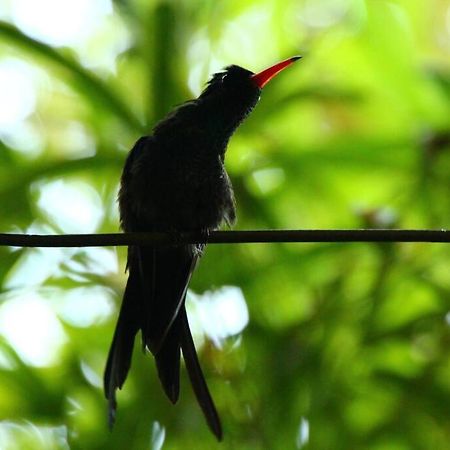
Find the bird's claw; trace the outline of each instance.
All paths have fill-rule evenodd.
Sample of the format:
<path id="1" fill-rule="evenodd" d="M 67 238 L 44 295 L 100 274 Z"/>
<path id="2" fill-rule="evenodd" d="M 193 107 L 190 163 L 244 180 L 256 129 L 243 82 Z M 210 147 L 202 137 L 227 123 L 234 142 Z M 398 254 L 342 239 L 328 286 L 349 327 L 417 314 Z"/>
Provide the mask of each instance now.
<path id="1" fill-rule="evenodd" d="M 202 256 L 201 255 L 209 240 L 210 234 L 210 229 L 205 228 L 200 231 L 200 239 L 196 246 L 200 256 Z"/>

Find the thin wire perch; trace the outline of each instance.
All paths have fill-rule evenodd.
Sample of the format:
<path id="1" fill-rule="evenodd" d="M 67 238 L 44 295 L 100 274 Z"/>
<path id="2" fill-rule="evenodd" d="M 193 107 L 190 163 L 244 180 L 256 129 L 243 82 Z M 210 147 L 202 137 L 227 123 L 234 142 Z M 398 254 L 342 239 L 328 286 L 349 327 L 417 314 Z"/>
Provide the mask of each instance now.
<path id="1" fill-rule="evenodd" d="M 132 233 L 88 234 L 42 235 L 0 233 L 0 246 L 25 247 L 88 247 L 111 246 L 144 245 L 164 245 L 188 243 L 226 244 L 249 243 L 283 243 L 356 242 L 416 242 L 439 243 L 450 243 L 450 230 L 413 230 L 391 229 L 356 229 L 354 230 L 258 230 L 236 231 L 214 231 L 207 234 L 195 232 L 177 233 L 148 232 Z"/>

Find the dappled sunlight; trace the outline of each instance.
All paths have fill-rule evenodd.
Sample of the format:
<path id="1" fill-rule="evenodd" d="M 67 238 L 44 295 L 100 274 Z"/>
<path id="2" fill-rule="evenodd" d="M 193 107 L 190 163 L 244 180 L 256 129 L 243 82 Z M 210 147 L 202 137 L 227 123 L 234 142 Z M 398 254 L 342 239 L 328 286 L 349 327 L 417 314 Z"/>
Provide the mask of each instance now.
<path id="1" fill-rule="evenodd" d="M 115 72 L 118 55 L 130 46 L 130 34 L 118 16 L 113 14 L 113 5 L 111 0 L 41 0 L 37 2 L 30 0 L 13 0 L 10 10 L 6 15 L 10 17 L 12 22 L 28 35 L 43 42 L 56 46 L 69 46 L 76 51 L 83 64 L 103 72 Z"/>
<path id="2" fill-rule="evenodd" d="M 87 327 L 101 323 L 108 319 L 115 310 L 113 298 L 113 293 L 109 290 L 100 286 L 93 286 L 91 287 L 82 287 L 71 289 L 70 291 L 54 290 L 48 293 L 48 297 L 54 300 L 54 308 L 60 318 L 65 322 L 73 326 L 80 327 Z"/>
<path id="3" fill-rule="evenodd" d="M 31 423 L 6 421 L 0 421 L 0 443 L 7 444 L 3 449 L 13 450 L 30 449 L 34 448 L 49 449 L 69 450 L 70 448 L 68 441 L 68 430 L 65 425 L 55 426 L 38 426 Z"/>
<path id="4" fill-rule="evenodd" d="M 10 127 L 24 121 L 29 115 L 33 113 L 36 105 L 36 87 L 32 77 L 35 71 L 31 69 L 29 64 L 17 59 L 10 58 L 0 59 L 0 137 L 4 134 L 10 132 Z"/>
<path id="5" fill-rule="evenodd" d="M 154 421 L 152 425 L 151 441 L 150 448 L 152 450 L 161 450 L 163 447 L 165 439 L 166 434 L 166 430 L 164 426 L 159 423 L 158 421 Z"/>
<path id="6" fill-rule="evenodd" d="M 80 368 L 84 377 L 88 383 L 89 383 L 94 387 L 99 388 L 97 389 L 102 389 L 103 383 L 102 377 L 86 362 L 85 361 L 81 361 L 80 366 Z"/>
<path id="7" fill-rule="evenodd" d="M 211 47 L 207 35 L 207 29 L 203 29 L 198 31 L 191 39 L 188 50 L 187 57 L 189 60 L 189 74 L 187 84 L 193 95 L 198 96 L 203 89 L 206 80 L 209 75 L 209 63 L 211 56 Z"/>
<path id="8" fill-rule="evenodd" d="M 27 364 L 38 367 L 48 366 L 59 361 L 59 355 L 67 341 L 66 335 L 51 306 L 38 293 L 27 291 L 21 291 L 14 294 L 2 296 L 4 301 L 0 306 L 0 334 L 7 340 L 23 361 Z"/>
<path id="9" fill-rule="evenodd" d="M 308 444 L 309 440 L 310 428 L 309 430 L 310 425 L 308 420 L 304 417 L 302 417 L 300 421 L 297 438 L 296 441 L 296 446 L 299 450 L 300 449 L 304 447 Z"/>
<path id="10" fill-rule="evenodd" d="M 82 123 L 74 121 L 70 121 L 66 125 L 55 132 L 56 136 L 52 137 L 58 142 L 64 143 L 60 151 L 65 154 L 68 159 L 77 159 L 90 157 L 95 155 L 96 151 L 96 145 L 92 135 L 87 132 L 86 128 Z"/>
<path id="11" fill-rule="evenodd" d="M 104 16 L 112 13 L 112 4 L 110 0 L 97 0 L 93 2 L 90 0 L 40 0 L 36 2 L 32 0 L 13 0 L 11 13 L 13 21 L 26 32 L 32 36 L 43 41 L 56 46 L 69 45 L 75 45 L 88 38 L 93 33 Z"/>
<path id="12" fill-rule="evenodd" d="M 334 25 L 343 19 L 345 16 L 351 9 L 359 4 L 361 9 L 364 9 L 363 3 L 365 3 L 358 0 L 307 0 L 302 2 L 298 12 L 298 19 L 310 27 L 325 28 Z"/>
<path id="13" fill-rule="evenodd" d="M 36 248 L 24 251 L 10 269 L 4 282 L 4 288 L 13 290 L 14 289 L 37 286 L 44 282 L 51 277 L 57 277 L 63 275 L 60 267 L 63 262 L 71 258 L 76 250 L 60 248 L 44 249 Z"/>
<path id="14" fill-rule="evenodd" d="M 264 168 L 266 169 L 257 170 L 253 172 L 252 177 L 258 194 L 265 195 L 269 194 L 277 189 L 281 187 L 285 180 L 285 174 L 283 169 L 279 168 Z"/>
<path id="15" fill-rule="evenodd" d="M 27 121 L 20 121 L 8 127 L 8 129 L 1 133 L 1 138 L 5 144 L 13 148 L 17 152 L 31 159 L 38 157 L 44 149 L 44 139 L 41 133 L 37 129 L 36 127 Z M 22 101 L 19 97 L 16 101 L 20 102 Z"/>
<path id="16" fill-rule="evenodd" d="M 32 120 L 44 87 L 48 85 L 48 78 L 43 70 L 20 58 L 15 55 L 15 57 L 6 57 L 0 60 L 0 139 L 8 145 L 29 158 L 36 158 L 44 149 L 45 142 L 44 137 L 39 128 Z"/>
<path id="17" fill-rule="evenodd" d="M 117 254 L 114 249 L 95 247 L 91 248 L 79 250 L 72 259 L 65 261 L 65 267 L 67 270 L 67 276 L 73 279 L 84 280 L 86 275 L 108 276 L 117 273 L 119 269 L 119 264 Z"/>
<path id="18" fill-rule="evenodd" d="M 220 56 L 227 61 L 231 61 L 248 66 L 253 71 L 257 72 L 257 67 L 253 67 L 258 63 L 267 66 L 269 61 L 276 61 L 278 55 L 276 38 L 276 31 L 272 24 L 272 18 L 276 7 L 276 3 L 266 2 L 255 5 L 247 5 L 240 15 L 233 20 L 226 23 L 224 29 L 223 37 L 219 45 Z M 265 50 L 260 53 L 255 51 L 255 41 Z M 240 50 L 236 53 L 236 46 L 237 42 Z"/>
<path id="19" fill-rule="evenodd" d="M 48 220 L 64 233 L 90 233 L 95 231 L 98 227 L 103 217 L 104 213 L 99 195 L 90 185 L 84 182 L 75 180 L 71 181 L 57 180 L 39 184 L 35 188 L 38 193 L 38 199 L 37 204 Z"/>
<path id="20" fill-rule="evenodd" d="M 230 337 L 235 336 L 242 332 L 248 324 L 249 316 L 245 299 L 242 292 L 238 287 L 229 286 L 225 286 L 215 291 L 208 291 L 201 295 L 197 295 L 190 292 L 188 299 L 187 306 L 190 320 L 194 331 L 202 330 L 205 334 L 217 347 L 221 348 L 225 340 Z"/>

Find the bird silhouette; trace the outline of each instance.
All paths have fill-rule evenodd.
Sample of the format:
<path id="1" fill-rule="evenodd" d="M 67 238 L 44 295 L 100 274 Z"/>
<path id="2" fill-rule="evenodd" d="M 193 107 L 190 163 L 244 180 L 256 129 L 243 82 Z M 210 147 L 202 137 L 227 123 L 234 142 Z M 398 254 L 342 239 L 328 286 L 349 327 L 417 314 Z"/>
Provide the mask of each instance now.
<path id="1" fill-rule="evenodd" d="M 199 98 L 183 103 L 153 128 L 151 135 L 140 138 L 129 153 L 124 166 L 118 199 L 122 229 L 126 232 L 207 232 L 217 229 L 223 222 L 232 225 L 235 221 L 235 202 L 232 186 L 224 165 L 225 152 L 231 135 L 253 109 L 259 100 L 262 89 L 268 81 L 300 57 L 292 57 L 256 74 L 234 64 L 213 75 Z M 208 424 L 219 441 L 222 437 L 221 422 L 201 369 L 191 333 L 185 307 L 186 292 L 193 273 L 206 244 L 176 244 L 165 246 L 129 245 L 127 264 L 129 275 L 104 375 L 104 391 L 109 403 L 109 423 L 112 428 L 116 414 L 116 390 L 122 388 L 130 368 L 136 333 L 141 330 L 143 346 L 154 355 L 160 381 L 168 398 L 175 404 L 179 396 L 180 356 L 181 350 L 194 392 Z"/>

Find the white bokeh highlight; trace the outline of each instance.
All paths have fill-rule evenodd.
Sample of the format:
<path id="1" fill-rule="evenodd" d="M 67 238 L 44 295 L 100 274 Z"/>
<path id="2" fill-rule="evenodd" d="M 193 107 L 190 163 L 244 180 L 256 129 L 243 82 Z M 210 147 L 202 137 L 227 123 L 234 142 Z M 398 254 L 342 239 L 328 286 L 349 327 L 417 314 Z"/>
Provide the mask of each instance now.
<path id="1" fill-rule="evenodd" d="M 220 289 L 215 291 L 208 291 L 200 296 L 190 293 L 189 298 L 188 307 L 193 324 L 198 326 L 218 348 L 222 347 L 224 341 L 229 337 L 237 335 L 242 332 L 247 325 L 249 320 L 249 315 L 247 305 L 241 289 L 233 286 L 225 286 Z"/>
<path id="2" fill-rule="evenodd" d="M 59 316 L 64 322 L 76 327 L 82 328 L 100 324 L 105 321 L 112 315 L 115 310 L 112 290 L 99 286 L 92 287 L 82 287 L 56 292 L 54 296 L 55 308 Z"/>
<path id="3" fill-rule="evenodd" d="M 57 180 L 43 184 L 38 187 L 38 199 L 37 204 L 48 220 L 58 228 L 61 232 L 68 233 L 94 233 L 102 221 L 104 213 L 101 199 L 97 192 L 88 184 L 80 181 Z"/>
<path id="4" fill-rule="evenodd" d="M 304 417 L 302 417 L 299 424 L 297 437 L 296 441 L 296 445 L 298 449 L 300 449 L 304 447 L 308 444 L 309 441 L 310 427 L 309 421 Z"/>
<path id="5" fill-rule="evenodd" d="M 13 0 L 11 14 L 13 22 L 26 33 L 35 38 L 55 46 L 72 45 L 90 37 L 104 17 L 113 12 L 111 0 L 38 0 Z"/>
<path id="6" fill-rule="evenodd" d="M 23 121 L 34 112 L 36 104 L 36 90 L 33 70 L 31 69 L 29 65 L 19 60 L 11 58 L 6 58 L 0 61 L 0 135 L 7 132 L 10 128 Z"/>
<path id="7" fill-rule="evenodd" d="M 57 362 L 61 351 L 68 339 L 56 315 L 48 303 L 41 298 L 37 293 L 24 291 L 16 296 L 7 299 L 0 305 L 0 333 L 26 364 L 38 367 L 43 367 L 51 365 Z"/>

